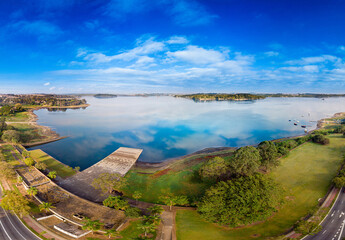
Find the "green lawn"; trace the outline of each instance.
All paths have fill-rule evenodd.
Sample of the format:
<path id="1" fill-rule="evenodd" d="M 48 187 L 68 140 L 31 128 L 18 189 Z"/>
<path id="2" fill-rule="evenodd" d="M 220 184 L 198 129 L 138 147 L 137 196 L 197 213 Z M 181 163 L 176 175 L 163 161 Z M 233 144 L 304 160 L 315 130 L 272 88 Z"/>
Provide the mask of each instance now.
<path id="1" fill-rule="evenodd" d="M 1 155 L 0 159 L 2 159 L 8 162 L 13 165 L 18 165 L 20 164 L 13 156 L 11 152 L 12 151 L 14 152 L 18 159 L 20 159 L 22 158 L 20 154 L 16 151 L 12 145 L 8 144 L 4 145 L 3 144 L 0 148 L 0 153 Z"/>
<path id="2" fill-rule="evenodd" d="M 17 112 L 14 114 L 6 117 L 6 121 L 11 122 L 24 122 L 29 120 L 30 116 L 31 115 L 27 112 Z"/>
<path id="3" fill-rule="evenodd" d="M 318 203 L 318 199 L 324 197 L 330 185 L 332 179 L 335 175 L 340 165 L 345 148 L 345 138 L 339 135 L 334 135 L 330 137 L 330 144 L 326 146 L 311 143 L 307 143 L 291 151 L 289 156 L 282 159 L 281 165 L 271 175 L 279 182 L 280 182 L 286 191 L 287 201 L 278 212 L 270 219 L 263 223 L 254 226 L 238 229 L 226 229 L 204 221 L 200 217 L 195 211 L 189 210 L 178 210 L 176 218 L 177 232 L 177 236 L 179 240 L 218 239 L 216 240 L 229 239 L 243 240 L 246 239 L 264 239 L 267 237 L 280 235 L 291 227 L 297 221 L 302 217 L 306 216 L 309 211 L 316 207 Z"/>
<path id="4" fill-rule="evenodd" d="M 76 172 L 74 169 L 61 163 L 41 150 L 39 149 L 35 150 L 29 151 L 30 155 L 34 160 L 38 162 L 39 161 L 45 163 L 50 171 L 56 171 L 58 176 L 65 178 L 69 177 L 75 174 Z"/>
<path id="5" fill-rule="evenodd" d="M 130 225 L 120 232 L 120 233 L 122 237 L 121 239 L 126 240 L 138 240 L 141 238 L 137 237 L 142 233 L 140 229 L 138 229 L 138 227 L 141 222 L 141 220 L 135 220 L 130 223 Z M 153 237 L 149 239 L 155 239 L 156 235 L 156 232 Z"/>

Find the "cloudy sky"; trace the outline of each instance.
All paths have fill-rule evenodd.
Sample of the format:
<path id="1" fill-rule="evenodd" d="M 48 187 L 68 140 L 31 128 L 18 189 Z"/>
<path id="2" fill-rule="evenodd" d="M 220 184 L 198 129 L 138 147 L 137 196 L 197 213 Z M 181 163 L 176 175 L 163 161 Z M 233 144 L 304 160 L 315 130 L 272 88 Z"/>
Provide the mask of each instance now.
<path id="1" fill-rule="evenodd" d="M 208 92 L 318 92 L 345 93 L 345 1 L 338 0 L 191 0 L 9 0 L 0 2 L 0 93 L 27 93 L 34 92 L 57 93 L 93 93 L 97 92 L 112 93 L 170 92 L 175 93 Z"/>

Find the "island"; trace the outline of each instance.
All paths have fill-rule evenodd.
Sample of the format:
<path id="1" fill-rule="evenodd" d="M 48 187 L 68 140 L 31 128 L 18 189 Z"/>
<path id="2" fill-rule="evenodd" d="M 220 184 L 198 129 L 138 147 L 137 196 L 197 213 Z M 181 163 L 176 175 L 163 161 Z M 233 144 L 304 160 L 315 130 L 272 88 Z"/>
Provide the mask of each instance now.
<path id="1" fill-rule="evenodd" d="M 201 102 L 202 101 L 243 101 L 254 100 L 263 99 L 266 97 L 263 95 L 259 95 L 247 93 L 236 93 L 232 94 L 218 93 L 199 93 L 197 94 L 178 95 L 174 95 L 174 97 L 177 97 L 191 99 L 195 101 Z"/>

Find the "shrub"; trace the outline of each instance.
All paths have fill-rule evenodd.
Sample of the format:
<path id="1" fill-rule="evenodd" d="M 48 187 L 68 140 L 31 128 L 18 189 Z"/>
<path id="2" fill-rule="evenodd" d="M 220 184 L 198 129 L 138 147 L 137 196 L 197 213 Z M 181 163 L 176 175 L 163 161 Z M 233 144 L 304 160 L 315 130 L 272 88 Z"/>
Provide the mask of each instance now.
<path id="1" fill-rule="evenodd" d="M 345 186 L 345 177 L 335 177 L 333 180 L 334 185 L 338 188 L 340 188 L 344 186 Z"/>
<path id="2" fill-rule="evenodd" d="M 199 174 L 202 178 L 204 180 L 218 180 L 224 177 L 228 171 L 228 165 L 224 159 L 220 157 L 216 157 L 213 159 L 211 159 L 204 163 L 200 169 L 199 170 Z"/>
<path id="3" fill-rule="evenodd" d="M 312 140 L 314 143 L 318 143 L 324 145 L 330 144 L 328 143 L 330 142 L 328 138 L 327 139 L 324 135 L 318 134 L 316 136 L 315 134 L 312 138 Z"/>
<path id="4" fill-rule="evenodd" d="M 127 217 L 136 218 L 140 217 L 141 215 L 141 210 L 139 208 L 133 207 L 127 207 L 129 208 L 125 209 L 125 214 Z"/>

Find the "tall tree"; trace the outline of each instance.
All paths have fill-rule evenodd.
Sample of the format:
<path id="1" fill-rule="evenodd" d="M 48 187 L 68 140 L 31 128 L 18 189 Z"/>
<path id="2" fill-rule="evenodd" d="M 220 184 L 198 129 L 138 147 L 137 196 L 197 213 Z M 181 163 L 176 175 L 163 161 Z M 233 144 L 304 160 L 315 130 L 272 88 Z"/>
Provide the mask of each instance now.
<path id="1" fill-rule="evenodd" d="M 246 147 L 239 148 L 235 153 L 229 164 L 230 166 L 230 171 L 233 173 L 231 174 L 247 176 L 251 175 L 259 169 L 260 163 L 261 158 L 259 152 L 256 148 L 250 146 L 246 146 Z"/>
<path id="2" fill-rule="evenodd" d="M 105 231 L 105 235 L 109 237 L 108 238 L 114 237 L 117 238 L 121 235 L 120 234 L 117 230 L 116 232 L 116 229 L 108 229 Z"/>
<path id="3" fill-rule="evenodd" d="M 139 229 L 143 231 L 145 237 L 147 237 L 148 232 L 149 233 L 153 233 L 155 231 L 156 227 L 156 225 L 152 223 L 147 221 L 148 222 L 144 222 L 139 225 L 138 228 Z"/>
<path id="4" fill-rule="evenodd" d="M 219 157 L 215 157 L 215 158 L 209 160 L 205 163 L 202 166 L 199 171 L 200 176 L 204 179 L 219 180 L 226 175 L 229 169 L 228 164 L 223 158 Z"/>
<path id="5" fill-rule="evenodd" d="M 108 198 L 103 201 L 103 205 L 109 207 L 113 208 L 117 210 L 126 210 L 129 206 L 128 202 L 127 201 L 122 199 L 121 197 L 117 196 L 109 196 Z"/>
<path id="6" fill-rule="evenodd" d="M 258 145 L 258 149 L 261 157 L 261 165 L 267 169 L 265 170 L 268 170 L 279 165 L 278 152 L 278 151 L 275 144 L 273 142 L 269 141 L 263 141 Z"/>
<path id="7" fill-rule="evenodd" d="M 47 214 L 49 210 L 56 207 L 52 206 L 52 203 L 45 202 L 41 202 L 43 203 L 39 205 L 39 210 L 41 211 L 45 211 Z"/>
<path id="8" fill-rule="evenodd" d="M 138 191 L 135 191 L 132 196 L 136 201 L 136 204 L 138 204 L 138 198 L 139 200 L 142 196 L 142 193 Z"/>
<path id="9" fill-rule="evenodd" d="M 57 172 L 55 171 L 50 171 L 47 176 L 51 179 L 55 179 L 57 176 Z"/>
<path id="10" fill-rule="evenodd" d="M 28 214 L 30 209 L 29 204 L 29 202 L 25 197 L 18 193 L 14 191 L 5 191 L 4 194 L 5 194 L 0 203 L 0 205 L 3 209 L 12 211 L 13 212 L 20 215 L 20 217 L 21 217 Z"/>
<path id="11" fill-rule="evenodd" d="M 178 196 L 175 195 L 171 193 L 168 193 L 161 196 L 160 197 L 160 201 L 169 206 L 170 211 L 172 210 L 172 206 L 179 205 L 188 205 L 189 203 L 188 199 L 187 197 L 182 195 Z"/>
<path id="12" fill-rule="evenodd" d="M 83 230 L 88 230 L 92 231 L 92 234 L 96 231 L 100 229 L 103 224 L 104 223 L 102 223 L 98 220 L 92 220 L 89 218 L 85 218 L 85 221 L 83 223 L 84 225 L 82 227 Z"/>
<path id="13" fill-rule="evenodd" d="M 35 163 L 34 159 L 30 157 L 26 158 L 25 157 L 24 162 L 25 164 L 30 167 L 34 165 Z"/>
<path id="14" fill-rule="evenodd" d="M 112 193 L 113 190 L 120 192 L 122 191 L 123 187 L 127 185 L 127 181 L 125 178 L 121 177 L 121 175 L 116 173 L 112 174 L 108 173 L 103 173 L 93 180 L 92 185 L 94 188 L 99 189 L 104 193 Z"/>
<path id="15" fill-rule="evenodd" d="M 30 187 L 27 191 L 27 192 L 30 196 L 34 196 L 37 195 L 38 191 L 37 188 L 33 187 Z"/>

